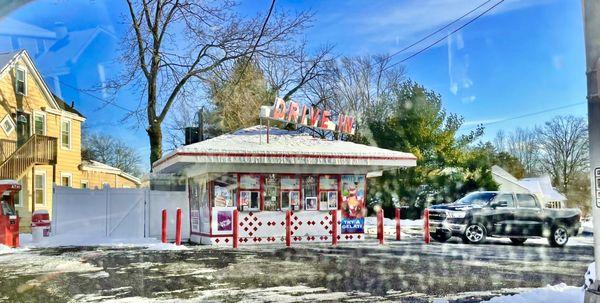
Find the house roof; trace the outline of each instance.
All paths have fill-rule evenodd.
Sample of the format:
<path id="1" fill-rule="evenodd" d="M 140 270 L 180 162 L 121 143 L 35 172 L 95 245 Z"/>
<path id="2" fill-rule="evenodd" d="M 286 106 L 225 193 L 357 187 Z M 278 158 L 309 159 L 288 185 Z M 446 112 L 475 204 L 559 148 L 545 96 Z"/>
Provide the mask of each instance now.
<path id="1" fill-rule="evenodd" d="M 50 66 L 54 68 L 58 68 L 67 67 L 77 62 L 83 53 L 99 34 L 104 34 L 114 38 L 114 35 L 101 27 L 96 27 L 96 28 L 77 31 L 71 31 L 64 37 L 56 41 L 39 59 L 40 66 Z"/>
<path id="2" fill-rule="evenodd" d="M 55 39 L 56 37 L 56 33 L 52 31 L 36 26 L 30 23 L 20 21 L 13 18 L 3 18 L 0 23 L 0 35 L 21 36 L 40 38 Z"/>
<path id="3" fill-rule="evenodd" d="M 121 169 L 112 166 L 93 160 L 83 160 L 80 165 L 80 169 L 84 171 L 93 171 L 111 173 L 119 175 L 125 178 L 130 180 L 138 185 L 141 185 L 141 180 L 138 178 L 132 175 L 122 171 Z"/>
<path id="4" fill-rule="evenodd" d="M 219 166 L 230 164 L 239 166 L 246 165 L 252 165 L 259 170 L 263 165 L 280 166 L 284 165 L 309 166 L 317 165 L 350 169 L 354 168 L 366 172 L 370 172 L 416 165 L 416 158 L 413 154 L 364 145 L 346 141 L 320 139 L 301 132 L 284 130 L 271 127 L 269 131 L 269 143 L 266 142 L 267 136 L 267 128 L 263 126 L 254 126 L 207 140 L 178 148 L 153 164 L 156 172 L 170 173 L 179 171 L 188 165 L 201 164 L 211 164 Z"/>
<path id="5" fill-rule="evenodd" d="M 80 112 L 73 107 L 69 106 L 65 101 L 53 93 L 52 94 L 58 105 L 62 110 L 75 114 L 81 117 L 86 118 Z"/>
<path id="6" fill-rule="evenodd" d="M 67 103 L 59 97 L 54 94 L 48 87 L 25 49 L 16 51 L 0 53 L 0 78 L 6 72 L 8 68 L 21 58 L 22 58 L 30 70 L 30 73 L 36 80 L 43 92 L 47 97 L 50 103 L 55 109 L 74 114 L 82 118 L 86 118 L 81 113 L 74 108 L 67 105 Z"/>
<path id="7" fill-rule="evenodd" d="M 550 177 L 546 175 L 539 177 L 526 178 L 519 180 L 503 169 L 495 165 L 492 168 L 493 179 L 502 186 L 507 185 L 512 188 L 508 191 L 515 191 L 515 188 L 531 193 L 536 194 L 540 197 L 548 201 L 565 201 L 568 199 L 552 187 Z"/>

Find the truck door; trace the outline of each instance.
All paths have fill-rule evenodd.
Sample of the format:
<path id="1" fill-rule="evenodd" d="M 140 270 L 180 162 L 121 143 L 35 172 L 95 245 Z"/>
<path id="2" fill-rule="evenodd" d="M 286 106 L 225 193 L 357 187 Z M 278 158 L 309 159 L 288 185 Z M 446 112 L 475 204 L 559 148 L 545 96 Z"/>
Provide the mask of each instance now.
<path id="1" fill-rule="evenodd" d="M 539 203 L 532 194 L 517 194 L 517 208 L 515 214 L 515 223 L 517 226 L 518 234 L 525 236 L 541 236 L 542 234 L 543 221 L 541 208 Z"/>
<path id="2" fill-rule="evenodd" d="M 513 194 L 501 194 L 495 199 L 494 203 L 494 209 L 492 209 L 492 223 L 494 234 L 499 235 L 506 235 L 510 234 L 513 228 L 514 214 L 516 207 L 514 198 Z"/>

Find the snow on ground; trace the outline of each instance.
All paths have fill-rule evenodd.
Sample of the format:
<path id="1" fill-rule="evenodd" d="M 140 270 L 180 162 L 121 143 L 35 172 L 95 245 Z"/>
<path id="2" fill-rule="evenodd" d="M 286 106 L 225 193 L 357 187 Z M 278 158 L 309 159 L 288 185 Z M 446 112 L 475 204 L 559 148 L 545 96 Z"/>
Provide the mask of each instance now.
<path id="1" fill-rule="evenodd" d="M 556 285 L 548 286 L 517 294 L 508 296 L 495 297 L 488 301 L 483 302 L 496 303 L 574 303 L 580 303 L 584 301 L 584 291 L 582 287 L 569 286 L 563 283 Z"/>
<path id="2" fill-rule="evenodd" d="M 593 223 L 591 219 L 587 219 L 589 220 L 582 222 L 583 233 L 586 233 L 593 234 Z"/>
<path id="3" fill-rule="evenodd" d="M 39 242 L 33 242 L 31 234 L 19 234 L 20 240 L 21 248 L 46 248 L 53 247 L 76 246 L 99 246 L 122 247 L 144 247 L 150 250 L 184 250 L 188 249 L 187 247 L 182 245 L 178 246 L 172 243 L 162 243 L 156 239 L 152 238 L 135 238 L 123 239 L 103 237 L 91 237 L 84 235 L 58 235 L 44 238 Z M 0 253 L 2 252 L 2 248 L 0 248 Z"/>

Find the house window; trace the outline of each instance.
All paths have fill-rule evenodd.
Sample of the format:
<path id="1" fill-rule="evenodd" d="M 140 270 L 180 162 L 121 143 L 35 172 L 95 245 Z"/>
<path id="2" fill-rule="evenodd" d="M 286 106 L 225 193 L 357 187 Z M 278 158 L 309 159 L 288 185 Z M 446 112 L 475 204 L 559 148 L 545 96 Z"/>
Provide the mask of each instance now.
<path id="1" fill-rule="evenodd" d="M 45 135 L 46 133 L 46 117 L 44 113 L 43 113 L 38 112 L 34 113 L 34 134 L 41 135 Z"/>
<path id="2" fill-rule="evenodd" d="M 67 187 L 71 187 L 72 185 L 72 175 L 69 173 L 61 173 L 61 186 Z"/>
<path id="3" fill-rule="evenodd" d="M 15 79 L 16 81 L 15 86 L 16 92 L 20 94 L 25 95 L 27 94 L 26 77 L 26 70 L 20 67 L 16 68 L 16 74 Z"/>
<path id="4" fill-rule="evenodd" d="M 45 203 L 45 187 L 46 177 L 45 172 L 37 172 L 35 173 L 34 188 L 34 192 L 35 204 L 38 205 L 44 205 Z"/>
<path id="5" fill-rule="evenodd" d="M 71 147 L 71 121 L 69 120 L 62 120 L 61 125 L 61 146 L 66 149 L 70 149 Z"/>
<path id="6" fill-rule="evenodd" d="M 15 124 L 10 115 L 6 115 L 0 123 L 2 128 L 6 134 L 6 135 L 10 135 L 15 129 Z"/>
<path id="7" fill-rule="evenodd" d="M 88 181 L 86 180 L 81 180 L 81 188 L 83 189 L 87 189 L 88 187 Z"/>

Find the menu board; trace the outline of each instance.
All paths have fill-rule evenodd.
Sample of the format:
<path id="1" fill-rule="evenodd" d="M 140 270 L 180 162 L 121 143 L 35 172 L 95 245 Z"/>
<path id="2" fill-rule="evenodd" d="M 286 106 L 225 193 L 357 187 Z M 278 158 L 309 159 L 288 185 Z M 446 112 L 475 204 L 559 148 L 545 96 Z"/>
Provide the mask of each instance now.
<path id="1" fill-rule="evenodd" d="M 298 190 L 300 185 L 299 178 L 291 176 L 285 176 L 281 177 L 281 189 L 284 190 Z"/>
<path id="2" fill-rule="evenodd" d="M 260 187 L 260 176 L 258 175 L 240 175 L 240 188 L 245 189 L 259 189 Z"/>
<path id="3" fill-rule="evenodd" d="M 319 180 L 319 186 L 320 190 L 333 190 L 337 191 L 338 187 L 338 181 L 336 177 L 330 176 L 321 176 Z"/>

